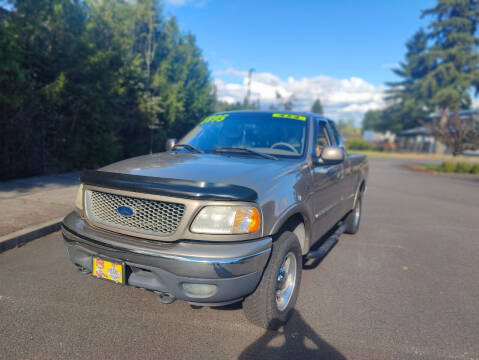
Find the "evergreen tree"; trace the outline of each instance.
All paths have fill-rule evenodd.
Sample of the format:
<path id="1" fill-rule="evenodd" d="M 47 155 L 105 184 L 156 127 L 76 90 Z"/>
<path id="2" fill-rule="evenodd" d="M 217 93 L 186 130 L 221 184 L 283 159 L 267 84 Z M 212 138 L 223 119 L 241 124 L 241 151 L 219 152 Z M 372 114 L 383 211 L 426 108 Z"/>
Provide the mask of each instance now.
<path id="1" fill-rule="evenodd" d="M 0 178 L 25 176 L 47 172 L 96 167 L 120 159 L 162 149 L 164 141 L 169 136 L 180 137 L 192 126 L 213 110 L 215 103 L 208 66 L 202 57 L 193 35 L 182 33 L 175 19 L 165 19 L 157 2 L 153 0 L 11 0 L 11 10 L 0 13 Z"/>
<path id="2" fill-rule="evenodd" d="M 407 52 L 404 61 L 399 63 L 399 67 L 392 70 L 401 80 L 397 82 L 390 82 L 386 84 L 392 88 L 388 91 L 386 99 L 389 101 L 389 106 L 382 112 L 381 117 L 382 124 L 378 126 L 383 130 L 391 130 L 396 132 L 407 129 L 419 126 L 421 121 L 427 116 L 426 109 L 425 99 L 418 88 L 418 83 L 427 73 L 431 65 L 425 55 L 427 51 L 427 33 L 421 28 L 406 44 Z"/>
<path id="3" fill-rule="evenodd" d="M 321 102 L 319 98 L 317 98 L 314 102 L 311 108 L 311 112 L 323 115 L 323 108 Z"/>
<path id="4" fill-rule="evenodd" d="M 477 24 L 479 16 L 478 0 L 438 0 L 436 7 L 422 11 L 422 16 L 433 18 L 426 32 L 421 29 L 407 42 L 407 53 L 405 59 L 394 72 L 402 80 L 387 84 L 391 87 L 387 97 L 388 105 L 381 113 L 380 120 L 375 126 L 394 131 L 398 131 L 424 124 L 431 129 L 435 137 L 450 148 L 454 155 L 461 153 L 468 145 L 469 139 L 474 139 L 474 127 L 469 118 L 462 120 L 459 116 L 459 111 L 471 107 L 471 93 L 479 90 L 479 62 L 477 30 Z M 440 118 L 429 119 L 427 115 L 437 110 L 440 114 Z M 375 122 L 377 118 L 373 121 L 365 118 L 365 126 Z"/>
<path id="5" fill-rule="evenodd" d="M 471 103 L 471 90 L 475 87 L 476 93 L 479 89 L 479 55 L 478 50 L 479 40 L 476 36 L 479 13 L 479 4 L 477 0 L 439 0 L 434 8 L 424 10 L 422 16 L 429 16 L 433 18 L 430 28 L 429 37 L 432 43 L 428 52 L 424 54 L 425 62 L 431 65 L 427 72 L 417 83 L 417 89 L 432 110 L 433 106 L 439 110 L 441 115 L 440 120 L 434 121 L 430 126 L 435 136 L 448 146 L 455 156 L 464 150 L 465 139 L 469 136 L 467 124 L 463 124 L 459 116 L 460 109 L 469 107 Z"/>

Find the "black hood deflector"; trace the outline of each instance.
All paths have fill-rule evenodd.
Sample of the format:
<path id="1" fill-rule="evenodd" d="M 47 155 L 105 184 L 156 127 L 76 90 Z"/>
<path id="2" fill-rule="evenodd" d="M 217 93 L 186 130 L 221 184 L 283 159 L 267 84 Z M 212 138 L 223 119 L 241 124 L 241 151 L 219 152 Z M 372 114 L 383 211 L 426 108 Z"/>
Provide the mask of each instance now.
<path id="1" fill-rule="evenodd" d="M 81 182 L 90 185 L 128 191 L 183 198 L 202 200 L 244 201 L 255 201 L 257 198 L 257 193 L 250 188 L 231 184 L 218 184 L 187 180 L 183 180 L 145 176 L 99 171 L 88 170 L 83 172 L 80 178 Z"/>

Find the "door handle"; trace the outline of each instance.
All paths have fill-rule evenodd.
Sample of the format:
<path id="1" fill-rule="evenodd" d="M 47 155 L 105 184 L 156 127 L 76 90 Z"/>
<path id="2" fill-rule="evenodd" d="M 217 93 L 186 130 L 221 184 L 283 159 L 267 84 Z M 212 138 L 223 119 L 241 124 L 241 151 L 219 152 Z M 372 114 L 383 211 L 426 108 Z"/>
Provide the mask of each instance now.
<path id="1" fill-rule="evenodd" d="M 342 179 L 343 177 L 343 170 L 341 169 L 336 169 L 332 168 L 327 171 L 327 175 L 331 177 L 333 177 L 337 179 Z"/>

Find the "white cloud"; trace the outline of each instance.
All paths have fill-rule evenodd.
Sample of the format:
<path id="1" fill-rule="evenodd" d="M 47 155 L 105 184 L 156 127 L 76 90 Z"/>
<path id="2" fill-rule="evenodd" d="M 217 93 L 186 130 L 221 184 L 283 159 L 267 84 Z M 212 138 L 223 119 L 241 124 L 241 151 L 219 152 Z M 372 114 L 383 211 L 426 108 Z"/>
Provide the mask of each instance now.
<path id="1" fill-rule="evenodd" d="M 383 96 L 384 86 L 375 86 L 360 78 L 354 77 L 346 79 L 338 79 L 326 76 L 306 77 L 298 79 L 291 77 L 283 80 L 274 74 L 263 72 L 253 74 L 251 86 L 251 100 L 259 99 L 263 108 L 267 108 L 271 104 L 276 103 L 276 91 L 284 97 L 294 95 L 296 99 L 295 104 L 295 110 L 309 110 L 315 99 L 319 98 L 323 105 L 326 115 L 335 118 L 353 118 L 359 121 L 366 111 L 372 109 L 378 109 L 384 106 Z M 243 100 L 247 90 L 248 72 L 233 69 L 214 71 L 215 81 L 219 99 L 230 103 Z"/>

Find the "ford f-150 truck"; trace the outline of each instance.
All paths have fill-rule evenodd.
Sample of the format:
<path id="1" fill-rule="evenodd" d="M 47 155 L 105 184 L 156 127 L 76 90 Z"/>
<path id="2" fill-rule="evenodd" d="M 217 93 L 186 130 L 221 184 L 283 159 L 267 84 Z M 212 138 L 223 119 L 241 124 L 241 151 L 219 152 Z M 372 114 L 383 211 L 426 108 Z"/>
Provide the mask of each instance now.
<path id="1" fill-rule="evenodd" d="M 275 330 L 289 319 L 298 295 L 304 259 L 318 257 L 321 242 L 335 240 L 341 232 L 357 233 L 360 222 L 362 201 L 366 187 L 368 164 L 365 156 L 348 154 L 333 121 L 317 114 L 300 112 L 239 111 L 213 114 L 207 117 L 180 140 L 171 139 L 166 142 L 167 151 L 124 160 L 94 171 L 87 171 L 82 174 L 74 211 L 65 217 L 62 228 L 63 237 L 70 258 L 81 273 L 90 273 L 95 277 L 154 291 L 163 304 L 179 299 L 198 306 L 218 306 L 243 301 L 244 314 L 253 324 Z"/>

